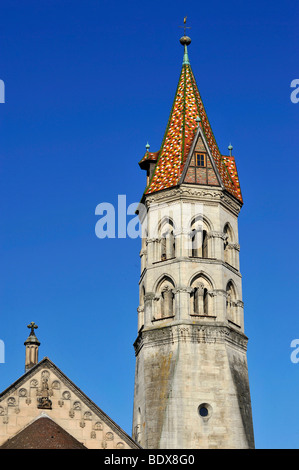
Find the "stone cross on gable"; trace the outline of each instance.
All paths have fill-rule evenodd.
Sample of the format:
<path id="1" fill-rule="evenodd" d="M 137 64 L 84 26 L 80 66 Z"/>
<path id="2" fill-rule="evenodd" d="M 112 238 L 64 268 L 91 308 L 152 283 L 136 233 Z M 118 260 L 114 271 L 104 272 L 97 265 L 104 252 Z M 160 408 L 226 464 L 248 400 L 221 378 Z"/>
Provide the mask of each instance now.
<path id="1" fill-rule="evenodd" d="M 30 336 L 34 335 L 35 337 L 35 332 L 33 331 L 39 327 L 34 323 L 36 322 L 31 322 L 28 326 L 27 324 L 27 328 L 30 328 L 31 329 Z"/>

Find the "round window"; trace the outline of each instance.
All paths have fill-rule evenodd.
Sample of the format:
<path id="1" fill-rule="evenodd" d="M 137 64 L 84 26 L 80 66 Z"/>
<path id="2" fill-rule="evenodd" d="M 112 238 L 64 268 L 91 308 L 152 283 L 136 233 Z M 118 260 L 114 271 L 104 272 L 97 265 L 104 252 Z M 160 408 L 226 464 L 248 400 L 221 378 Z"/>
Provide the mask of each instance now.
<path id="1" fill-rule="evenodd" d="M 209 412 L 208 413 L 208 409 L 204 406 L 202 406 L 199 408 L 199 412 L 200 416 L 205 417 L 207 417 Z"/>
<path id="2" fill-rule="evenodd" d="M 203 403 L 199 405 L 198 410 L 199 416 L 205 421 L 206 421 L 211 417 L 212 411 L 212 406 L 207 403 Z"/>

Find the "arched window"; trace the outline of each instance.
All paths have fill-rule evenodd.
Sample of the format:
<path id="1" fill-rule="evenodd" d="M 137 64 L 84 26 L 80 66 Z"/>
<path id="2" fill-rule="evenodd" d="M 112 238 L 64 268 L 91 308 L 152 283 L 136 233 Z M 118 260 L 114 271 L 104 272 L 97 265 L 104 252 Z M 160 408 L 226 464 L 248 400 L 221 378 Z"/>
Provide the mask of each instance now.
<path id="1" fill-rule="evenodd" d="M 159 231 L 161 251 L 161 255 L 160 259 L 165 260 L 170 259 L 175 257 L 175 244 L 174 227 L 172 221 L 168 219 L 164 221 L 164 222 L 161 226 Z"/>
<path id="2" fill-rule="evenodd" d="M 201 315 L 208 315 L 209 311 L 208 304 L 208 289 L 201 283 L 200 283 L 194 288 L 193 303 L 193 308 L 194 314 Z"/>
<path id="3" fill-rule="evenodd" d="M 191 225 L 191 257 L 209 258 L 209 251 L 208 236 L 209 228 L 205 222 L 200 218 L 196 218 Z"/>
<path id="4" fill-rule="evenodd" d="M 232 282 L 231 281 L 227 284 L 226 291 L 226 305 L 227 319 L 237 324 L 238 324 L 237 314 L 236 301 L 236 292 Z"/>
<path id="5" fill-rule="evenodd" d="M 233 233 L 231 228 L 229 224 L 226 224 L 223 231 L 225 236 L 224 239 L 224 261 L 231 265 L 233 265 L 233 255 L 232 251 L 231 246 L 233 242 Z"/>
<path id="6" fill-rule="evenodd" d="M 203 275 L 198 275 L 191 283 L 191 293 L 190 297 L 191 301 L 191 309 L 190 311 L 191 315 L 202 315 L 206 316 L 211 315 L 213 316 L 213 297 L 212 293 L 213 289 L 211 282 Z"/>
<path id="7" fill-rule="evenodd" d="M 174 295 L 173 291 L 174 287 L 173 283 L 170 278 L 166 277 L 159 283 L 157 290 L 156 296 L 157 304 L 155 310 L 155 319 L 160 319 L 172 316 L 174 315 Z"/>
<path id="8" fill-rule="evenodd" d="M 173 315 L 173 294 L 171 286 L 166 285 L 162 290 L 161 293 L 161 317 L 168 317 Z"/>

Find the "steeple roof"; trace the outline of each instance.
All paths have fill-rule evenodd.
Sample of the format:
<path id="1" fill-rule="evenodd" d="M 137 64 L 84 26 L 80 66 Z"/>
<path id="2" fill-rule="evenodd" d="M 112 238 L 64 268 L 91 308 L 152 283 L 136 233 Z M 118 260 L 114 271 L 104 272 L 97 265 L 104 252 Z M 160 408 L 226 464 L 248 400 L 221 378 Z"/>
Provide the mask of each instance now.
<path id="1" fill-rule="evenodd" d="M 185 36 L 180 40 L 184 47 L 184 56 L 182 68 L 173 104 L 165 133 L 160 150 L 157 154 L 157 163 L 151 179 L 148 186 L 145 191 L 145 194 L 149 194 L 179 185 L 186 161 L 190 151 L 196 132 L 198 124 L 201 127 L 205 142 L 214 161 L 224 189 L 237 198 L 241 203 L 243 202 L 234 158 L 221 155 L 209 122 L 191 67 L 188 56 L 187 47 L 191 42 L 190 38 Z M 153 158 L 153 154 L 147 152 L 140 163 Z"/>

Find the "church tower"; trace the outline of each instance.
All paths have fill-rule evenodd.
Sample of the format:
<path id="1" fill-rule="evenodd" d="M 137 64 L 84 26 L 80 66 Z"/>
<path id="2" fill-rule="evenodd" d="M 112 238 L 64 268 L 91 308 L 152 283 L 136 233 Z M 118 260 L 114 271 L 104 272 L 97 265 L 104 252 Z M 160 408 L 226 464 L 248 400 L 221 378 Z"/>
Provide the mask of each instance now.
<path id="1" fill-rule="evenodd" d="M 230 144 L 229 155 L 221 155 L 213 133 L 189 62 L 188 49 L 191 39 L 185 34 L 180 41 L 184 48 L 183 64 L 173 104 L 161 148 L 158 152 L 149 152 L 149 146 L 139 165 L 147 173 L 147 185 L 139 207 L 143 235 L 141 251 L 140 301 L 138 309 L 138 335 L 134 344 L 136 359 L 133 424 L 133 438 L 145 449 L 254 448 L 254 441 L 246 351 L 248 339 L 244 332 L 244 323 L 241 276 L 239 268 L 238 215 L 243 203 L 235 161 Z"/>

